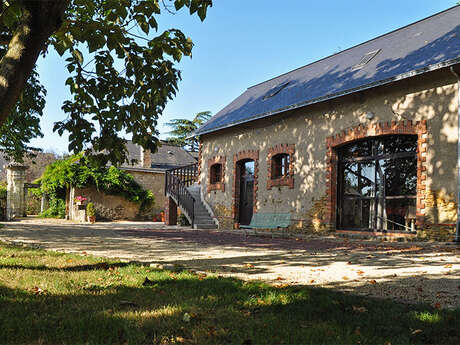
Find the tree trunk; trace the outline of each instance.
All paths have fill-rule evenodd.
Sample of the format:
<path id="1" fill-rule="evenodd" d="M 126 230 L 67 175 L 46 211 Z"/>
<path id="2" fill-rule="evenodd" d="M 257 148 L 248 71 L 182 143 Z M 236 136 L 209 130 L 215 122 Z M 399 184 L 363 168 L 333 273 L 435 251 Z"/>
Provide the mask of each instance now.
<path id="1" fill-rule="evenodd" d="M 23 13 L 22 20 L 9 43 L 7 52 L 0 61 L 0 126 L 4 123 L 14 107 L 35 65 L 39 55 L 44 49 L 49 38 L 62 24 L 64 12 L 69 5 L 70 0 L 51 0 L 31 1 L 23 0 Z"/>

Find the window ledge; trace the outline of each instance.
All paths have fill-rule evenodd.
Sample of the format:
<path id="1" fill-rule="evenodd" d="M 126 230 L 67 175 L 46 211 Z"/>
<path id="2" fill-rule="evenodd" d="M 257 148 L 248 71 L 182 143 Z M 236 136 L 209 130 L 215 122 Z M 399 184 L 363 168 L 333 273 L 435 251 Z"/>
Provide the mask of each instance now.
<path id="1" fill-rule="evenodd" d="M 290 190 L 291 189 L 294 189 L 294 177 L 292 176 L 285 176 L 281 177 L 273 179 L 269 179 L 267 182 L 267 189 L 270 190 L 274 187 L 288 186 Z"/>
<path id="2" fill-rule="evenodd" d="M 208 193 L 212 191 L 220 190 L 224 192 L 225 190 L 225 183 L 221 182 L 217 182 L 219 183 L 213 183 L 208 185 L 207 190 Z"/>

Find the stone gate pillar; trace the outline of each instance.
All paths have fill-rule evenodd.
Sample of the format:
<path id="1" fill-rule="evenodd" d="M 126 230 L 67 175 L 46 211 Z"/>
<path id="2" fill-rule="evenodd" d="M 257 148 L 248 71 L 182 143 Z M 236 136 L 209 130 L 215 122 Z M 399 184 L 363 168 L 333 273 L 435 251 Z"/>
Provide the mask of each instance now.
<path id="1" fill-rule="evenodd" d="M 7 170 L 7 208 L 6 217 L 8 221 L 12 220 L 15 218 L 22 217 L 25 212 L 25 197 L 24 192 L 25 172 L 28 167 L 21 164 L 16 163 L 12 163 L 6 166 Z"/>

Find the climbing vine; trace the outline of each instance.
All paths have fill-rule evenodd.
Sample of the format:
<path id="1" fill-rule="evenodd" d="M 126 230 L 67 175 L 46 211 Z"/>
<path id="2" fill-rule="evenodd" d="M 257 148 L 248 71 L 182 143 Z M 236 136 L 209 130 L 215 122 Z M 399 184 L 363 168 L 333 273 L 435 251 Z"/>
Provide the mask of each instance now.
<path id="1" fill-rule="evenodd" d="M 65 201 L 66 191 L 71 185 L 78 188 L 93 187 L 106 194 L 121 196 L 130 201 L 140 204 L 140 210 L 143 211 L 154 205 L 154 196 L 152 192 L 144 189 L 138 184 L 130 174 L 113 166 L 108 167 L 104 166 L 95 166 L 89 162 L 87 158 L 81 153 L 57 161 L 49 165 L 44 172 L 42 176 L 38 181 L 41 185 L 40 191 L 47 194 L 50 199 L 50 209 L 54 207 L 62 208 L 63 203 L 52 201 L 57 199 Z M 62 214 L 61 210 L 49 210 L 48 212 L 53 214 L 57 213 Z"/>

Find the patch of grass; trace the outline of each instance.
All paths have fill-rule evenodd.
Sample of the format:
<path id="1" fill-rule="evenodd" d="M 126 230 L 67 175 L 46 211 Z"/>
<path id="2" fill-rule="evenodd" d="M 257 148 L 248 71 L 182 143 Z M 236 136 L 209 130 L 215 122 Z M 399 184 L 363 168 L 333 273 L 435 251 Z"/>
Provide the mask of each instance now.
<path id="1" fill-rule="evenodd" d="M 66 254 L 0 245 L 0 343 L 21 344 L 262 344 L 458 344 L 459 335 L 460 311 L 436 310 L 428 306 L 410 306 L 379 300 L 348 295 L 330 290 L 300 286 L 272 286 L 257 282 L 248 282 L 211 275 L 197 274 L 187 271 L 175 272 L 84 255 Z"/>

